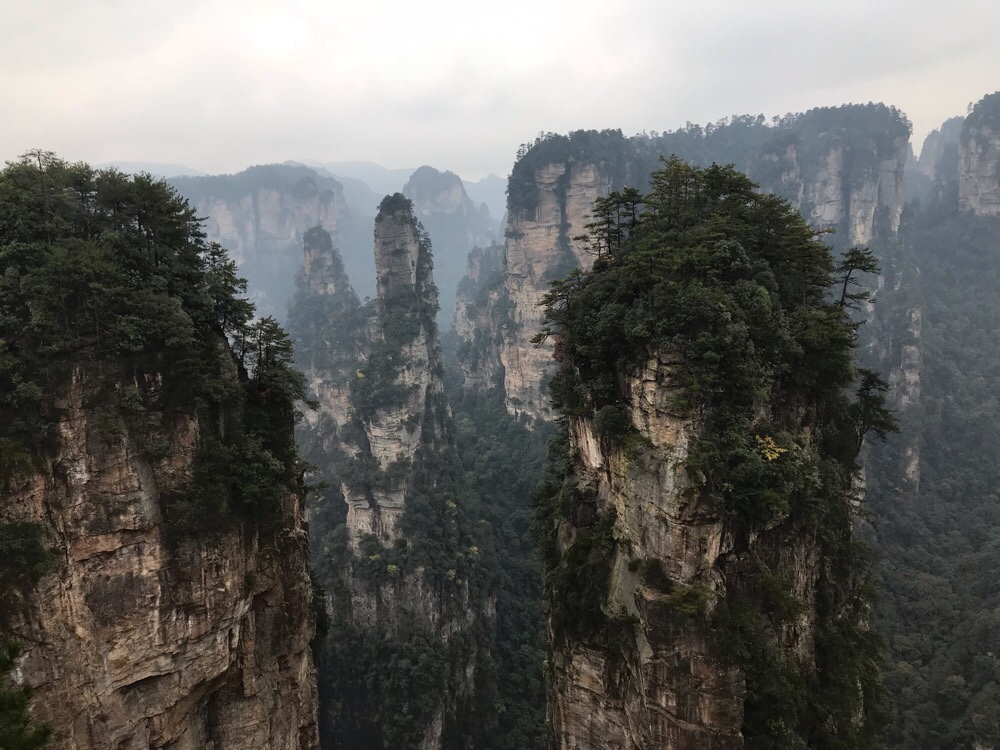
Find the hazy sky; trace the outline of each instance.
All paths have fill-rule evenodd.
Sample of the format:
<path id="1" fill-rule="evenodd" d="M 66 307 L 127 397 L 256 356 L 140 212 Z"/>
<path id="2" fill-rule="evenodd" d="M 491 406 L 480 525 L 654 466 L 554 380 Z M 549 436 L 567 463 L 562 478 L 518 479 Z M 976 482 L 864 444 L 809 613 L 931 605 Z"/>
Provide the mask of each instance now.
<path id="1" fill-rule="evenodd" d="M 0 159 L 9 159 L 34 146 L 54 150 L 65 158 L 97 162 L 135 160 L 181 163 L 206 172 L 236 171 L 250 164 L 286 160 L 372 160 L 393 168 L 428 163 L 473 178 L 493 172 L 506 176 L 518 146 L 542 131 L 615 127 L 627 132 L 667 130 L 736 113 L 771 115 L 848 102 L 884 101 L 902 108 L 913 121 L 917 148 L 926 133 L 1000 85 L 1000 4 L 977 0 L 682 0 L 506 0 L 491 3 L 445 0 L 270 0 L 0 0 Z"/>

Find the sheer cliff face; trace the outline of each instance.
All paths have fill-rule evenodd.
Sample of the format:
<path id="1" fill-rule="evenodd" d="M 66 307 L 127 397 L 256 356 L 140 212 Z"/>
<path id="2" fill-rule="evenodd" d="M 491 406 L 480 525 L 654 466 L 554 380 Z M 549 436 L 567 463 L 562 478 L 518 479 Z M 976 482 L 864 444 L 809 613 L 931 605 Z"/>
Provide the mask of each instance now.
<path id="1" fill-rule="evenodd" d="M 966 120 L 962 131 L 959 158 L 959 209 L 980 216 L 1000 215 L 1000 116 L 996 113 L 1000 106 L 1000 92 L 986 97 L 978 103 Z"/>
<path id="2" fill-rule="evenodd" d="M 760 158 L 781 168 L 781 177 L 776 180 L 761 176 L 761 188 L 783 196 L 817 228 L 835 230 L 845 238 L 841 243 L 849 245 L 869 245 L 882 226 L 892 233 L 898 231 L 905 195 L 905 167 L 909 151 L 908 137 L 899 136 L 886 146 L 869 145 L 853 146 L 838 142 L 831 143 L 819 152 L 803 156 L 801 147 L 792 144 L 779 152 L 766 153 Z M 750 177 L 758 178 L 752 168 Z"/>
<path id="3" fill-rule="evenodd" d="M 190 479 L 199 433 L 199 421 L 184 412 L 148 412 L 139 417 L 114 406 L 114 393 L 129 385 L 155 390 L 161 385 L 156 378 L 134 384 L 117 382 L 118 372 L 108 364 L 78 363 L 52 394 L 51 406 L 58 418 L 46 462 L 48 472 L 14 488 L 3 504 L 7 515 L 41 524 L 54 555 L 54 571 L 44 578 L 12 624 L 13 635 L 26 646 L 21 670 L 35 687 L 34 713 L 56 729 L 52 746 L 55 750 L 253 748 L 311 749 L 318 747 L 315 676 L 310 645 L 314 632 L 307 543 L 299 497 L 286 494 L 276 525 L 263 532 L 235 526 L 203 541 L 169 540 L 163 519 L 163 497 Z M 152 458 L 149 445 L 159 446 Z"/>
<path id="4" fill-rule="evenodd" d="M 594 200 L 610 191 L 610 182 L 594 164 L 576 163 L 570 166 L 563 164 L 548 164 L 538 169 L 535 174 L 539 197 L 536 209 L 529 212 L 510 212 L 508 220 L 504 293 L 510 303 L 510 324 L 500 349 L 500 358 L 504 371 L 504 386 L 509 411 L 517 416 L 523 414 L 536 419 L 551 419 L 553 415 L 543 388 L 543 382 L 552 368 L 552 344 L 534 345 L 531 340 L 541 327 L 542 311 L 540 304 L 552 281 L 563 277 L 575 267 L 589 268 L 594 259 L 574 237 L 584 233 Z"/>
<path id="5" fill-rule="evenodd" d="M 630 455 L 596 436 L 592 420 L 575 418 L 570 425 L 571 448 L 579 452 L 573 471 L 586 500 L 574 517 L 563 522 L 558 533 L 563 551 L 601 515 L 615 519 L 609 537 L 614 539 L 608 590 L 602 608 L 614 616 L 624 642 L 611 649 L 602 639 L 565 638 L 550 628 L 549 720 L 554 746 L 564 750 L 607 747 L 682 750 L 710 747 L 722 750 L 742 747 L 744 684 L 740 671 L 727 665 L 711 628 L 695 618 L 678 617 L 669 589 L 701 588 L 715 597 L 724 595 L 724 557 L 732 554 L 733 538 L 720 513 L 695 500 L 685 467 L 689 446 L 699 430 L 697 422 L 673 413 L 670 400 L 678 394 L 672 373 L 680 363 L 670 356 L 652 358 L 626 385 L 631 422 L 650 443 L 641 453 Z M 807 619 L 798 624 L 805 637 L 809 631 Z"/>
<path id="6" fill-rule="evenodd" d="M 391 346 L 392 352 L 384 355 L 392 364 L 387 386 L 399 391 L 400 397 L 392 404 L 375 404 L 363 421 L 364 439 L 354 447 L 376 460 L 379 470 L 385 472 L 394 467 L 412 467 L 418 450 L 423 444 L 434 445 L 444 433 L 443 414 L 434 406 L 443 402 L 443 386 L 432 314 L 437 311 L 437 291 L 433 282 L 430 246 L 426 236 L 422 237 L 408 205 L 380 210 L 375 227 L 375 258 L 378 290 L 377 313 L 381 328 L 382 344 Z M 374 534 L 387 546 L 400 537 L 399 522 L 406 501 L 408 480 L 404 474 L 361 495 L 346 484 L 341 487 L 349 506 L 347 525 L 352 542 L 358 542 L 364 534 Z M 396 341 L 396 331 L 387 330 L 395 326 L 411 329 Z"/>
<path id="7" fill-rule="evenodd" d="M 293 332 L 308 353 L 305 367 L 320 407 L 308 417 L 307 440 L 318 446 L 306 455 L 333 487 L 313 508 L 314 562 L 330 604 L 331 631 L 324 643 L 321 664 L 321 733 L 333 747 L 413 746 L 433 750 L 444 745 L 470 746 L 487 725 L 489 676 L 479 666 L 488 653 L 493 610 L 476 572 L 479 551 L 466 504 L 468 499 L 454 447 L 450 414 L 445 401 L 434 319 L 437 309 L 430 244 L 405 196 L 399 194 L 383 200 L 374 231 L 378 298 L 361 306 L 347 285 L 329 240 L 306 245 L 307 272 L 291 312 Z M 391 658 L 421 664 L 420 669 L 386 671 Z M 479 725 L 471 718 L 473 709 L 480 714 Z"/>

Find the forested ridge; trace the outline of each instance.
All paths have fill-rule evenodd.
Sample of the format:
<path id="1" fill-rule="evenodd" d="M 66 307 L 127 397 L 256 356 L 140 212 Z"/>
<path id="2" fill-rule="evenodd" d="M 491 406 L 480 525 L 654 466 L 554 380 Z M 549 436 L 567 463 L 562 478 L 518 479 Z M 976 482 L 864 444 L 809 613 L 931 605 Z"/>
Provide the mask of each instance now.
<path id="1" fill-rule="evenodd" d="M 67 407 L 57 397 L 71 382 L 85 383 L 87 404 L 100 416 L 88 439 L 113 443 L 126 433 L 134 435 L 143 460 L 154 466 L 171 459 L 171 428 L 180 419 L 196 419 L 198 442 L 191 474 L 173 491 L 161 494 L 165 533 L 173 545 L 198 545 L 236 527 L 266 528 L 281 513 L 283 497 L 301 492 L 301 471 L 293 435 L 294 403 L 304 396 L 302 376 L 292 368 L 291 342 L 272 318 L 254 319 L 254 307 L 242 297 L 247 285 L 221 247 L 204 243 L 200 225 L 191 208 L 160 180 L 64 162 L 51 153 L 35 151 L 0 170 L 0 501 L 0 587 L 0 634 L 8 635 L 9 618 L 28 603 L 34 583 L 57 566 L 65 550 L 51 549 L 42 524 L 23 520 L 7 500 L 37 479 L 45 483 L 67 469 L 59 462 L 60 438 L 56 431 Z M 9 673 L 20 648 L 9 642 L 0 661 L 0 744 L 9 748 L 37 746 L 48 732 L 30 726 L 25 711 L 30 688 L 10 686 Z"/>
<path id="2" fill-rule="evenodd" d="M 735 546 L 722 561 L 726 585 L 722 590 L 709 578 L 683 587 L 663 577 L 658 560 L 635 560 L 636 567 L 669 594 L 670 607 L 644 628 L 684 627 L 686 617 L 705 621 L 727 662 L 738 667 L 746 681 L 742 734 L 747 747 L 872 748 L 880 684 L 878 639 L 866 625 L 872 596 L 867 550 L 852 536 L 858 453 L 867 436 L 883 436 L 896 427 L 884 403 L 885 383 L 872 371 L 859 371 L 851 361 L 859 326 L 849 315 L 868 296 L 855 285 L 858 269 L 876 270 L 870 252 L 857 248 L 837 263 L 812 230 L 782 199 L 755 192 L 754 183 L 731 167 L 714 165 L 701 171 L 673 157 L 652 175 L 650 192 L 618 191 L 596 201 L 587 237 L 596 258 L 590 271 L 574 271 L 546 296 L 546 336 L 555 336 L 558 370 L 549 389 L 563 418 L 588 420 L 598 437 L 642 462 L 645 438 L 628 415 L 630 405 L 621 384 L 652 356 L 671 354 L 677 391 L 671 409 L 701 425 L 684 465 L 699 501 L 721 513 Z M 597 517 L 566 544 L 564 525 L 583 513 L 588 488 L 577 482 L 579 460 L 564 448 L 556 452 L 551 477 L 539 495 L 538 535 L 545 566 L 546 607 L 555 641 L 599 643 L 622 662 L 629 662 L 629 633 L 639 626 L 633 617 L 608 609 L 612 559 L 630 549 L 617 526 L 615 508 L 597 505 Z M 783 576 L 804 573 L 772 569 L 766 564 L 768 539 L 781 539 L 782 530 L 814 540 L 821 561 L 815 587 L 796 597 Z M 805 611 L 815 611 L 816 638 L 807 657 L 791 652 L 778 635 Z"/>

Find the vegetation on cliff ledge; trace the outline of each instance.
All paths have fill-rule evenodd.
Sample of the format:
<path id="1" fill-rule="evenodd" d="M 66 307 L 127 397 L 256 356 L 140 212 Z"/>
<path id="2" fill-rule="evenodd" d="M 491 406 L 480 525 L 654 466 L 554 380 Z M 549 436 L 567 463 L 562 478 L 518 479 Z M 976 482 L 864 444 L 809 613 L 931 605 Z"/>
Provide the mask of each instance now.
<path id="1" fill-rule="evenodd" d="M 865 436 L 894 430 L 894 420 L 883 404 L 885 386 L 875 373 L 857 370 L 852 361 L 857 325 L 849 316 L 865 295 L 854 284 L 858 272 L 875 269 L 871 253 L 858 248 L 835 265 L 829 250 L 785 200 L 756 192 L 754 183 L 731 167 L 695 168 L 673 157 L 653 174 L 649 193 L 616 192 L 596 202 L 587 235 L 595 260 L 591 271 L 576 271 L 554 285 L 545 300 L 547 325 L 539 338 L 553 335 L 559 370 L 549 385 L 554 404 L 566 417 L 591 420 L 601 439 L 634 455 L 645 447 L 627 415 L 624 383 L 652 356 L 671 356 L 677 389 L 674 413 L 698 425 L 685 467 L 699 501 L 718 512 L 734 541 L 723 599 L 713 602 L 711 589 L 676 589 L 670 598 L 677 618 L 708 617 L 724 657 L 742 669 L 747 685 L 743 731 L 747 748 L 859 748 L 868 746 L 878 681 L 877 641 L 866 628 L 869 569 L 864 549 L 853 539 L 856 458 Z M 630 623 L 605 609 L 610 558 L 624 541 L 616 531 L 614 513 L 574 485 L 574 458 L 558 448 L 552 480 L 539 493 L 539 520 L 550 617 L 557 639 L 581 639 L 619 651 Z M 810 602 L 798 602 L 750 549 L 788 535 L 814 539 L 822 560 Z M 782 652 L 778 632 L 808 605 L 816 614 L 816 645 L 805 662 Z M 581 527 L 566 549 L 560 548 L 560 527 L 595 510 L 597 517 Z M 636 569 L 655 568 L 639 559 Z"/>
<path id="2" fill-rule="evenodd" d="M 241 296 L 247 287 L 220 246 L 207 243 L 193 210 L 169 186 L 144 174 L 132 177 L 114 170 L 95 170 L 85 164 L 69 164 L 46 152 L 35 151 L 0 171 L 0 439 L 3 449 L 1 484 L 22 480 L 41 468 L 52 450 L 53 426 L 61 414 L 52 396 L 64 390 L 76 371 L 88 374 L 94 410 L 101 417 L 89 426 L 90 438 L 113 441 L 124 435 L 155 467 L 172 453 L 170 424 L 182 414 L 198 419 L 200 440 L 192 481 L 164 498 L 167 523 L 178 534 L 204 535 L 224 529 L 223 520 L 265 518 L 279 510 L 281 497 L 297 487 L 297 459 L 293 436 L 293 402 L 303 396 L 303 378 L 291 368 L 291 342 L 273 319 L 254 320 L 254 307 Z"/>

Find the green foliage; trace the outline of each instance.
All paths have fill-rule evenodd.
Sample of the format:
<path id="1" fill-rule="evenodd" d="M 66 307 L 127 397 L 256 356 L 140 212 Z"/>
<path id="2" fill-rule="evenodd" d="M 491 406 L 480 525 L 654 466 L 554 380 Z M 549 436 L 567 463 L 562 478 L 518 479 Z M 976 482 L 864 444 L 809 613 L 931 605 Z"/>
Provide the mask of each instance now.
<path id="1" fill-rule="evenodd" d="M 220 246 L 204 244 L 202 228 L 192 209 L 169 186 L 146 175 L 130 177 L 114 170 L 95 171 L 85 164 L 67 164 L 48 152 L 32 152 L 0 172 L 0 464 L 5 484 L 43 453 L 53 418 L 43 394 L 67 381 L 67 363 L 100 361 L 126 422 L 110 411 L 104 416 L 111 433 L 126 429 L 147 445 L 148 458 L 165 457 L 161 437 L 148 434 L 147 411 L 193 413 L 199 417 L 201 443 L 194 483 L 174 497 L 165 497 L 167 519 L 178 521 L 174 530 L 196 534 L 233 511 L 248 519 L 276 504 L 279 493 L 295 490 L 297 461 L 292 435 L 293 403 L 304 396 L 302 377 L 291 368 L 291 344 L 272 318 L 252 322 L 254 307 L 240 296 L 247 287 Z"/>
<path id="2" fill-rule="evenodd" d="M 838 304 L 843 307 L 857 311 L 861 310 L 862 304 L 872 302 L 871 292 L 860 281 L 861 274 L 870 274 L 877 273 L 879 269 L 878 261 L 873 252 L 868 247 L 853 247 L 846 251 L 836 265 L 835 270 L 838 285 L 840 289 Z"/>
<path id="3" fill-rule="evenodd" d="M 15 642 L 7 642 L 0 650 L 0 747 L 4 750 L 32 750 L 46 746 L 53 730 L 48 725 L 36 723 L 31 720 L 29 709 L 32 692 L 30 686 L 14 684 L 11 674 L 21 653 L 21 646 Z"/>
<path id="4" fill-rule="evenodd" d="M 1000 128 L 1000 91 L 987 95 L 976 104 L 966 118 L 962 129 L 961 138 L 963 144 L 968 144 L 972 134 L 987 128 L 997 132 Z"/>
<path id="5" fill-rule="evenodd" d="M 43 529 L 40 524 L 24 521 L 0 521 L 0 611 L 0 625 L 15 608 L 17 604 L 16 596 L 27 592 L 51 568 L 52 558 L 44 543 Z"/>
<path id="6" fill-rule="evenodd" d="M 379 217 L 390 214 L 397 213 L 403 213 L 412 214 L 413 203 L 401 193 L 394 194 L 385 196 L 379 205 Z"/>
<path id="7" fill-rule="evenodd" d="M 479 393 L 452 392 L 458 453 L 483 517 L 489 525 L 489 535 L 484 535 L 481 557 L 494 557 L 496 610 L 496 633 L 495 637 L 498 719 L 486 747 L 498 750 L 542 750 L 544 746 L 544 686 L 542 668 L 545 655 L 541 602 L 540 565 L 531 535 L 533 513 L 529 502 L 543 471 L 549 432 L 542 424 L 530 431 L 507 412 L 500 390 Z"/>
<path id="8" fill-rule="evenodd" d="M 990 747 L 1000 744 L 1000 675 L 997 571 L 1000 567 L 1000 444 L 997 427 L 1000 415 L 996 384 L 1000 360 L 1000 220 L 959 214 L 956 201 L 948 205 L 930 204 L 906 217 L 891 279 L 902 277 L 901 285 L 889 284 L 880 301 L 886 328 L 878 338 L 891 346 L 886 354 L 899 362 L 903 346 L 921 352 L 920 361 L 904 360 L 910 373 L 919 369 L 920 390 L 899 413 L 902 435 L 873 450 L 868 461 L 869 501 L 878 523 L 880 595 L 878 623 L 887 640 L 888 658 L 884 689 L 891 698 L 883 746 L 897 750 L 915 747 L 946 748 Z M 919 326 L 914 326 L 914 309 L 920 310 Z"/>

